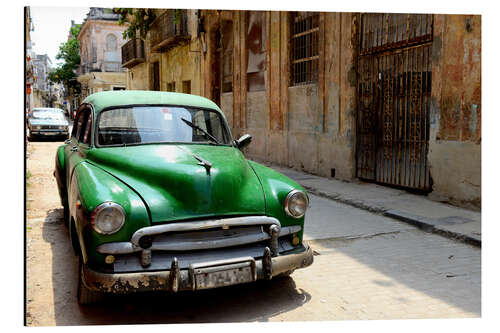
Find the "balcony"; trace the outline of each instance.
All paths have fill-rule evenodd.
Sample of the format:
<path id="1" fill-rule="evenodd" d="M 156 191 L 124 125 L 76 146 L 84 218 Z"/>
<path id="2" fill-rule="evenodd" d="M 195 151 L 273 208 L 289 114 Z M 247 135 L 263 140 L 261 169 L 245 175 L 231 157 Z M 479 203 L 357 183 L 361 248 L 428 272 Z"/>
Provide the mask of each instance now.
<path id="1" fill-rule="evenodd" d="M 141 63 L 145 61 L 145 57 L 144 44 L 143 40 L 137 38 L 129 41 L 121 47 L 122 57 L 122 67 L 131 68 L 137 64 Z"/>
<path id="2" fill-rule="evenodd" d="M 187 10 L 180 10 L 168 9 L 154 21 L 151 27 L 150 34 L 150 40 L 151 52 L 155 53 L 165 51 L 181 43 L 190 39 L 187 27 Z"/>

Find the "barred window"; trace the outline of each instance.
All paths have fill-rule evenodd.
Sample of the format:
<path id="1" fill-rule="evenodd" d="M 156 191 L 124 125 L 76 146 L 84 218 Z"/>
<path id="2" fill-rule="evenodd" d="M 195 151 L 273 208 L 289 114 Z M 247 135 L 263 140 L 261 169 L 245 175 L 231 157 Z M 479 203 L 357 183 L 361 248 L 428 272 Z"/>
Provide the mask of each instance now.
<path id="1" fill-rule="evenodd" d="M 291 51 L 290 56 L 291 60 L 291 85 L 297 85 L 317 82 L 318 76 L 319 46 L 318 48 L 319 20 L 319 13 L 315 12 L 291 12 Z"/>

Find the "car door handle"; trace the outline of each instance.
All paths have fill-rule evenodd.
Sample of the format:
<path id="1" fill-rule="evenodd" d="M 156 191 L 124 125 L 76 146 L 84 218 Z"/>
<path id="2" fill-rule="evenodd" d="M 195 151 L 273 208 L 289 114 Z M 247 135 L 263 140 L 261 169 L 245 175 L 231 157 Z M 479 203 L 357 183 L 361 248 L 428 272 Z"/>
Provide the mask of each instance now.
<path id="1" fill-rule="evenodd" d="M 77 151 L 78 147 L 76 146 L 72 146 L 71 149 L 72 153 L 73 152 Z"/>

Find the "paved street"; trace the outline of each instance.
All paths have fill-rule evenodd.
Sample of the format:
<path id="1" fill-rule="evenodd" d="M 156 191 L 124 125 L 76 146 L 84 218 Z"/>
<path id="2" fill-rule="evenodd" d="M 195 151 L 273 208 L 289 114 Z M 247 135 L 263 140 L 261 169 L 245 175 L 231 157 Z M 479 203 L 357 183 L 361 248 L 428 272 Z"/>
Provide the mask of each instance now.
<path id="1" fill-rule="evenodd" d="M 312 195 L 305 228 L 305 236 L 315 251 L 315 262 L 308 268 L 296 271 L 290 278 L 256 283 L 194 293 L 162 294 L 145 294 L 123 297 L 109 297 L 104 304 L 80 308 L 76 302 L 77 259 L 73 254 L 62 219 L 62 213 L 53 172 L 55 151 L 60 142 L 31 142 L 28 147 L 27 214 L 27 322 L 29 326 L 108 324 L 234 322 L 385 319 L 481 317 L 481 249 L 433 234 L 427 233 L 407 224 L 330 200 Z"/>

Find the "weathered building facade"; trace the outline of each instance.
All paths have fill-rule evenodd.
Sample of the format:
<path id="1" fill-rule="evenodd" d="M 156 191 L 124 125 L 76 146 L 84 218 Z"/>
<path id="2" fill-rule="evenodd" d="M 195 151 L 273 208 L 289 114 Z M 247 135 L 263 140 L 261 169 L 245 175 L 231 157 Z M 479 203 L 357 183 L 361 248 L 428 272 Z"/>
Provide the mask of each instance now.
<path id="1" fill-rule="evenodd" d="M 32 61 L 33 63 L 33 80 L 34 82 L 32 87 L 33 99 L 33 107 L 53 107 L 54 96 L 53 95 L 53 84 L 48 79 L 48 72 L 50 71 L 52 62 L 51 61 L 47 54 L 39 55 L 32 53 L 33 57 Z"/>
<path id="2" fill-rule="evenodd" d="M 126 89 L 126 78 L 125 73 L 121 66 L 121 47 L 125 42 L 122 34 L 126 27 L 117 24 L 118 16 L 110 9 L 91 7 L 90 11 L 83 23 L 78 37 L 80 48 L 80 54 L 81 62 L 78 77 L 78 82 L 80 82 L 82 87 L 81 96 L 82 101 L 87 96 L 93 93 L 101 91 Z"/>
<path id="3" fill-rule="evenodd" d="M 345 180 L 359 179 L 429 193 L 432 198 L 479 208 L 481 195 L 481 17 L 476 15 L 337 13 L 249 11 L 182 10 L 181 20 L 172 19 L 180 10 L 158 10 L 158 14 L 146 41 L 129 41 L 122 51 L 132 54 L 124 64 L 127 69 L 127 89 L 169 90 L 203 95 L 215 101 L 225 113 L 234 135 L 251 134 L 254 142 L 246 148 L 247 158 L 284 165 L 315 174 Z"/>
<path id="4" fill-rule="evenodd" d="M 202 95 L 201 78 L 203 56 L 200 50 L 202 42 L 198 37 L 198 10 L 193 10 L 155 9 L 156 18 L 145 42 L 139 38 L 128 41 L 122 48 L 122 65 L 127 69 L 127 89 L 174 91 Z"/>

